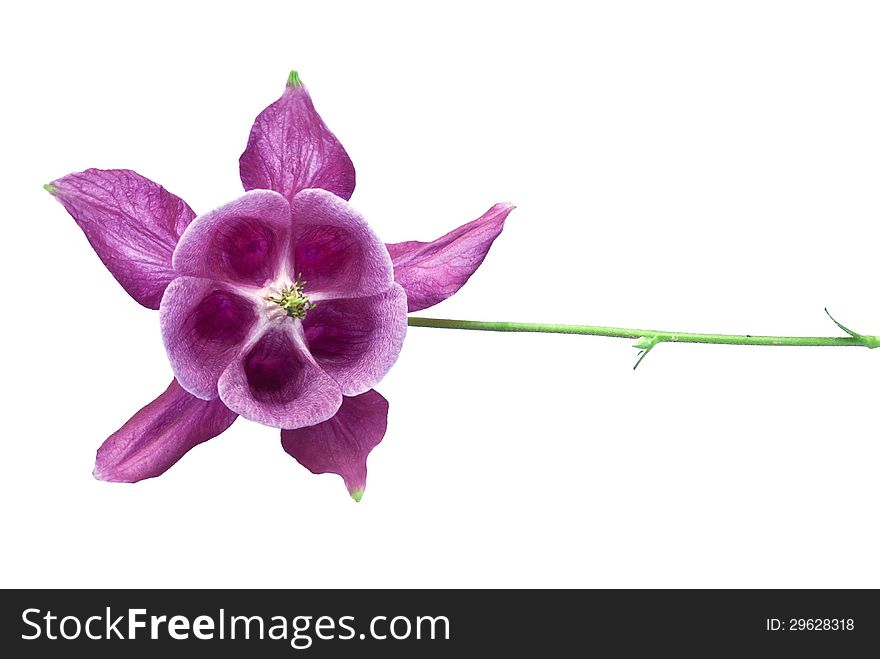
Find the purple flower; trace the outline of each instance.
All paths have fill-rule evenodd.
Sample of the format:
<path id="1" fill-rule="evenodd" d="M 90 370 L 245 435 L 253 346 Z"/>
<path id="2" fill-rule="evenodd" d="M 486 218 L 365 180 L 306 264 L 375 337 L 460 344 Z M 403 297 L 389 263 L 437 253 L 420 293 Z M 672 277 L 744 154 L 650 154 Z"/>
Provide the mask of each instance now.
<path id="1" fill-rule="evenodd" d="M 89 170 L 63 177 L 46 186 L 74 218 L 107 268 L 137 302 L 159 311 L 162 336 L 175 378 L 165 392 L 138 412 L 98 449 L 94 476 L 106 481 L 133 482 L 162 474 L 194 446 L 222 433 L 239 416 L 282 429 L 282 448 L 312 472 L 340 474 L 354 500 L 360 500 L 365 486 L 367 456 L 385 434 L 388 402 L 373 389 L 398 357 L 406 331 L 406 313 L 432 306 L 454 294 L 479 267 L 513 206 L 499 203 L 481 217 L 430 243 L 412 242 L 384 245 L 348 201 L 355 187 L 355 171 L 349 156 L 316 112 L 307 91 L 293 71 L 283 95 L 257 117 L 240 160 L 241 179 L 247 192 L 240 198 L 198 217 L 183 200 L 131 170 Z"/>

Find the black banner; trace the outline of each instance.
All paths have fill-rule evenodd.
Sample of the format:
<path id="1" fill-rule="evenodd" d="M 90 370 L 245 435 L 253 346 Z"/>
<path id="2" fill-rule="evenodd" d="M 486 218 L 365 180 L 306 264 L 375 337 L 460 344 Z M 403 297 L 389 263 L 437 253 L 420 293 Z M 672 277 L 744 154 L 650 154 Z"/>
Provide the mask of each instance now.
<path id="1" fill-rule="evenodd" d="M 148 656 L 189 657 L 196 653 L 231 650 L 234 656 L 273 657 L 336 657 L 380 653 L 384 657 L 446 657 L 483 651 L 514 653 L 518 656 L 573 656 L 598 651 L 626 656 L 649 649 L 675 656 L 714 656 L 732 651 L 750 652 L 749 656 L 854 656 L 877 651 L 880 640 L 880 602 L 877 591 L 811 590 L 604 590 L 268 590 L 2 590 L 0 649 L 6 657 L 65 657 L 74 652 L 90 657 Z"/>

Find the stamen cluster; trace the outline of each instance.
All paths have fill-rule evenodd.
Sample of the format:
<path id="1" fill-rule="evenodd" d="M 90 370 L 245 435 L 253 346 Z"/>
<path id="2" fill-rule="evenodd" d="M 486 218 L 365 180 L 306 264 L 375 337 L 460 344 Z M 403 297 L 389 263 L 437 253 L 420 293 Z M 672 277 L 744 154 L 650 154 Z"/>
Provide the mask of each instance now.
<path id="1" fill-rule="evenodd" d="M 317 306 L 305 296 L 304 291 L 305 285 L 309 282 L 302 280 L 302 273 L 297 275 L 296 280 L 287 287 L 281 289 L 277 297 L 269 295 L 266 299 L 271 302 L 278 304 L 291 317 L 301 319 L 305 318 L 307 312 Z"/>

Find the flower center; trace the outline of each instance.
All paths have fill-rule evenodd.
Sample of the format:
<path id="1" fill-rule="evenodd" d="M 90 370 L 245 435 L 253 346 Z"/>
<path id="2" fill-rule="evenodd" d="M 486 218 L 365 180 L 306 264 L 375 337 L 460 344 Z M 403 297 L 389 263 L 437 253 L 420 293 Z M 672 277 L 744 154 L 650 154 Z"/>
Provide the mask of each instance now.
<path id="1" fill-rule="evenodd" d="M 286 311 L 287 315 L 294 318 L 303 319 L 308 311 L 317 306 L 304 295 L 304 289 L 307 282 L 302 280 L 302 275 L 298 274 L 294 282 L 288 286 L 280 290 L 277 296 L 267 296 L 267 300 L 276 304 Z"/>

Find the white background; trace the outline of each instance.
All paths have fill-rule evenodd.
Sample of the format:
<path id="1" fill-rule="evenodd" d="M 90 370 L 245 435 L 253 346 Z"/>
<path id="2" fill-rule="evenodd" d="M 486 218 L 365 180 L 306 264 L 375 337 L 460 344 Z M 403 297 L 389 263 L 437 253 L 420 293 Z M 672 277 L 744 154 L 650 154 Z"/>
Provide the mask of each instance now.
<path id="1" fill-rule="evenodd" d="M 636 352 L 625 340 L 543 335 L 501 335 L 412 328 L 398 363 L 378 389 L 391 401 L 388 434 L 372 455 L 366 496 L 354 505 L 337 476 L 312 476 L 281 450 L 277 432 L 240 419 L 226 434 L 192 451 L 164 476 L 135 485 L 104 484 L 90 477 L 96 447 L 171 380 L 154 313 L 136 305 L 107 273 L 68 214 L 39 187 L 49 180 L 90 167 L 136 169 L 205 212 L 241 194 L 237 162 L 255 114 L 281 94 L 289 68 L 298 68 L 324 119 L 350 152 L 359 173 L 354 202 L 386 241 L 433 238 L 506 200 L 518 206 L 481 269 L 458 295 L 422 315 L 472 319 L 588 323 L 711 332 L 837 335 L 822 306 L 858 331 L 880 333 L 876 250 L 880 236 L 880 10 L 875 3 L 756 2 L 464 3 L 247 2 L 230 5 L 154 1 L 149 3 L 11 3 L 0 26 L 3 336 L 0 585 L 10 586 L 452 587 L 880 587 L 878 400 L 880 350 L 662 345 L 633 373 Z"/>

